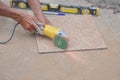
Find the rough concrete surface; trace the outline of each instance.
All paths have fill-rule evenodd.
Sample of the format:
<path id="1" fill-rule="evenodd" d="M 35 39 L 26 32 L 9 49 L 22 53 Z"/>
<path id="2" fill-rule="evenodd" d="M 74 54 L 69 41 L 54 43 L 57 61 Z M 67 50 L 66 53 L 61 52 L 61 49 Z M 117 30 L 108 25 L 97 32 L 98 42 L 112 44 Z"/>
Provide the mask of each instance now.
<path id="1" fill-rule="evenodd" d="M 97 6 L 103 9 L 106 9 L 104 8 L 108 9 L 112 9 L 114 14 L 117 13 L 119 13 L 120 11 L 120 0 L 88 0 L 86 1 L 90 2 L 95 6 Z"/>
<path id="2" fill-rule="evenodd" d="M 22 27 L 18 27 L 15 35 L 12 41 L 9 43 L 5 45 L 0 45 L 0 80 L 120 80 L 120 53 L 120 26 L 119 28 L 120 22 L 120 16 L 118 12 L 118 14 L 114 14 L 113 15 L 112 10 L 101 9 L 100 13 L 101 13 L 99 17 L 94 17 L 93 15 L 93 19 L 98 25 L 97 27 L 103 36 L 108 47 L 108 49 L 104 50 L 103 50 L 81 51 L 68 53 L 58 53 L 42 54 L 38 54 L 35 37 L 31 34 L 30 33 L 23 30 Z M 8 37 L 11 32 L 12 28 L 9 26 L 12 24 L 7 24 L 6 19 L 7 18 L 0 17 L 0 37 L 0 41 L 8 38 Z M 77 0 L 71 1 L 73 0 L 66 0 L 67 4 L 68 3 L 77 4 Z M 7 23 L 9 23 L 13 22 L 14 25 L 16 23 L 15 22 L 11 20 L 12 21 Z M 82 5 L 87 5 L 88 3 L 86 2 Z M 83 3 L 83 0 L 78 1 L 82 3 Z M 61 0 L 54 0 L 55 2 Z M 9 0 L 3 0 L 7 2 Z M 1 25 L 5 24 L 2 27 Z"/>

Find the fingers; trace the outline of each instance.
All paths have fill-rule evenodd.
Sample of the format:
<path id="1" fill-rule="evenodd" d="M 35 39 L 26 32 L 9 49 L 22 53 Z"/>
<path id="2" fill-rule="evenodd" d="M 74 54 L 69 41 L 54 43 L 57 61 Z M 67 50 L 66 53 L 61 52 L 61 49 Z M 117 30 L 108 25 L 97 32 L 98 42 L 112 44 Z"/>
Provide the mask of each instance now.
<path id="1" fill-rule="evenodd" d="M 20 22 L 24 29 L 29 31 L 32 32 L 36 29 L 35 28 L 34 22 L 37 21 L 38 21 L 35 17 L 31 16 L 27 16 L 23 18 Z"/>
<path id="2" fill-rule="evenodd" d="M 35 28 L 34 29 L 34 25 L 27 25 L 25 28 L 25 30 L 27 30 L 31 32 L 33 32 Z"/>
<path id="3" fill-rule="evenodd" d="M 50 24 L 49 20 L 43 15 L 44 16 L 40 15 L 42 16 L 35 17 L 39 20 L 40 23 L 41 21 L 41 25 L 44 26 Z"/>
<path id="4" fill-rule="evenodd" d="M 33 16 L 29 15 L 25 15 L 21 20 L 20 22 L 24 29 L 30 31 L 31 32 L 35 31 L 35 25 L 36 27 L 35 22 L 39 22 L 37 23 L 41 22 L 41 24 L 43 27 L 47 24 L 50 24 L 49 20 L 45 17 L 44 16 L 40 18 L 37 18 Z"/>
<path id="5" fill-rule="evenodd" d="M 24 22 L 21 23 L 21 24 L 25 30 L 27 30 L 31 32 L 33 32 L 35 28 L 34 29 L 34 24 L 30 23 L 31 24 Z"/>

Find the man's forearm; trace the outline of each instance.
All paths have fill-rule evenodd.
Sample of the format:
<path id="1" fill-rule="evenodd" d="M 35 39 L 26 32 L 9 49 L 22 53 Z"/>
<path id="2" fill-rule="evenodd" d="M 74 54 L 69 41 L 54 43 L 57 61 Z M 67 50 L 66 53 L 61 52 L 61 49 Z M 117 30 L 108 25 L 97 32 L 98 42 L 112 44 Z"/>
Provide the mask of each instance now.
<path id="1" fill-rule="evenodd" d="M 49 21 L 43 13 L 42 10 L 40 3 L 40 1 L 38 0 L 27 0 L 30 6 L 33 11 L 35 16 L 42 24 L 44 27 L 46 24 L 50 24 L 50 22 Z"/>
<path id="2" fill-rule="evenodd" d="M 43 15 L 42 10 L 40 4 L 40 0 L 27 0 L 29 4 L 35 15 L 36 16 L 41 15 L 42 16 Z"/>
<path id="3" fill-rule="evenodd" d="M 16 10 L 14 10 L 2 2 L 0 0 L 0 16 L 5 16 L 13 19 L 17 21 L 20 21 L 20 17 L 23 15 L 19 14 L 21 13 Z"/>

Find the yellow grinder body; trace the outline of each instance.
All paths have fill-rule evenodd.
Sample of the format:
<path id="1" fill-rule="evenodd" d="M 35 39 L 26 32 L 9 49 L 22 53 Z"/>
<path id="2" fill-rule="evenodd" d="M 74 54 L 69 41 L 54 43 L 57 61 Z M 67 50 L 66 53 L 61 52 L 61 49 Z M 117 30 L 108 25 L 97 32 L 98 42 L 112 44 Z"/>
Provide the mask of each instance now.
<path id="1" fill-rule="evenodd" d="M 61 29 L 60 28 L 56 28 L 50 25 L 45 25 L 45 26 L 43 30 L 43 34 L 48 37 L 52 39 L 54 39 L 54 38 L 58 33 Z"/>

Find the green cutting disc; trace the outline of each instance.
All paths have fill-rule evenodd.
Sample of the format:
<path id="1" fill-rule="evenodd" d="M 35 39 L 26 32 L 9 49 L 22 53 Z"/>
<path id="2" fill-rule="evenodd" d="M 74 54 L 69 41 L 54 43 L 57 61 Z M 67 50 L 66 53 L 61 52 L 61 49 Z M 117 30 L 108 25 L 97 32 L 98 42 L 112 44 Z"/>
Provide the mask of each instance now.
<path id="1" fill-rule="evenodd" d="M 62 49 L 66 49 L 67 47 L 67 43 L 64 37 L 60 36 L 55 36 L 54 41 L 54 45 L 59 48 Z"/>

